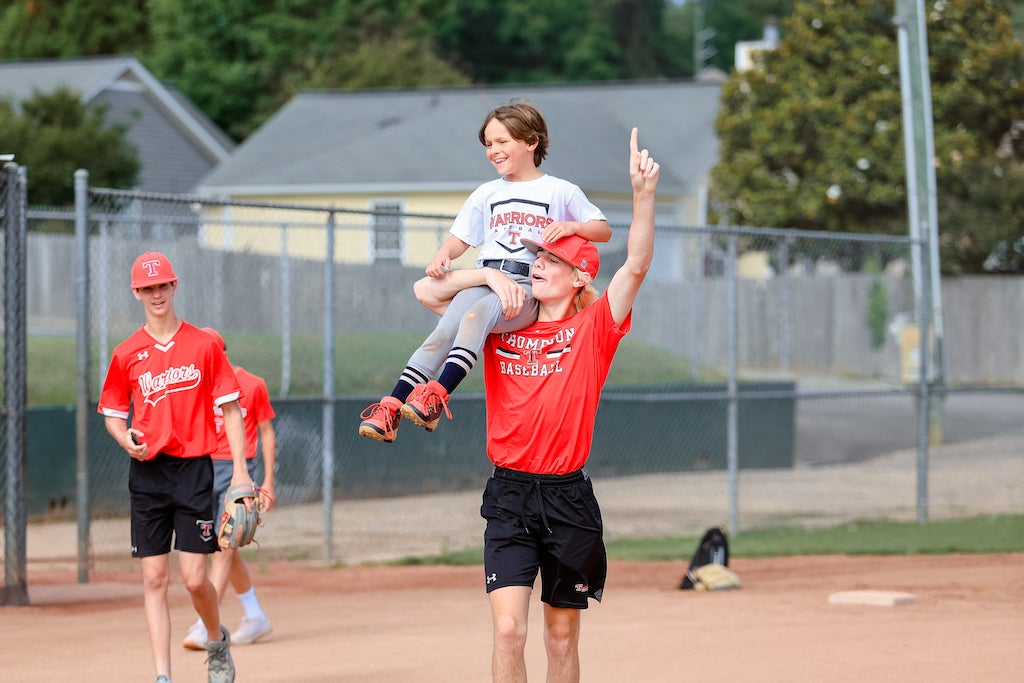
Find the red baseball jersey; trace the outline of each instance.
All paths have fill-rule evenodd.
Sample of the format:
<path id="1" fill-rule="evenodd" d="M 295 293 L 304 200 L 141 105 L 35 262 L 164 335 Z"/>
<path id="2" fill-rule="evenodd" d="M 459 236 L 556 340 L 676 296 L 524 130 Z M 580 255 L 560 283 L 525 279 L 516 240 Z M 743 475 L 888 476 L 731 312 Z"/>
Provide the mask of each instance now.
<path id="1" fill-rule="evenodd" d="M 141 328 L 114 349 L 101 393 L 98 412 L 106 417 L 132 418 L 131 426 L 144 433 L 143 441 L 149 445 L 149 460 L 161 453 L 177 457 L 196 457 L 213 453 L 217 447 L 217 433 L 213 408 L 241 398 L 240 386 L 224 352 L 209 335 L 183 320 L 178 330 L 168 344 L 160 344 Z"/>
<path id="2" fill-rule="evenodd" d="M 276 414 L 270 402 L 268 389 L 264 380 L 240 367 L 236 367 L 235 373 L 242 391 L 242 398 L 238 401 L 243 417 L 245 429 L 245 442 L 246 458 L 250 460 L 256 458 L 259 432 L 259 423 L 274 418 Z M 218 442 L 216 451 L 211 456 L 216 460 L 232 460 L 229 443 L 223 425 L 223 411 L 218 405 L 214 410 Z"/>
<path id="3" fill-rule="evenodd" d="M 578 470 L 586 464 L 592 442 L 594 423 L 602 389 L 619 343 L 631 327 L 631 313 L 621 325 L 615 325 L 606 295 L 568 319 L 554 322 L 537 322 L 521 331 L 489 335 L 485 346 L 484 369 L 487 412 L 487 455 L 495 465 L 519 471 L 540 474 L 565 474 Z"/>

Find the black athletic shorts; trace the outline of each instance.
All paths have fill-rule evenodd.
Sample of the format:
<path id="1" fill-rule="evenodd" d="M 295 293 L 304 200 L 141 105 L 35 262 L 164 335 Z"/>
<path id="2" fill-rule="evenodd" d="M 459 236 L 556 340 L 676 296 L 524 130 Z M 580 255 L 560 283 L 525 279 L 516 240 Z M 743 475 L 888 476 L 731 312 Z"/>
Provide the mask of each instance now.
<path id="1" fill-rule="evenodd" d="M 153 460 L 141 461 L 131 459 L 129 481 L 131 508 L 131 553 L 133 557 L 144 557 L 170 553 L 173 534 L 174 548 L 182 551 L 208 554 L 218 551 L 212 504 L 213 498 L 213 465 L 210 457 L 180 458 L 160 453 Z"/>
<path id="2" fill-rule="evenodd" d="M 603 523 L 591 480 L 584 469 L 565 475 L 538 475 L 496 467 L 493 476 L 488 479 L 482 500 L 481 515 L 486 521 L 484 541 L 484 571 L 487 592 L 507 586 L 533 586 L 539 570 L 541 578 L 541 600 L 555 607 L 587 609 L 589 597 L 601 601 L 607 573 L 607 559 L 603 538 Z"/>

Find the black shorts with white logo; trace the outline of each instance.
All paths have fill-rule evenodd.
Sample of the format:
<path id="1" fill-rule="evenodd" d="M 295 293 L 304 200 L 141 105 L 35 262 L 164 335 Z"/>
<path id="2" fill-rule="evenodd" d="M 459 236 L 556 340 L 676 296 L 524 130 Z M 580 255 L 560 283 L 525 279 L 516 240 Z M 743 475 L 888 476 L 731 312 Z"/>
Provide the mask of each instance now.
<path id="1" fill-rule="evenodd" d="M 173 536 L 173 548 L 187 552 L 209 554 L 218 550 L 213 513 L 213 465 L 209 455 L 191 458 L 174 457 L 162 453 L 147 461 L 130 460 L 129 485 L 131 505 L 131 553 L 134 558 L 170 553 Z"/>
<path id="2" fill-rule="evenodd" d="M 507 586 L 533 586 L 539 571 L 541 578 L 541 600 L 555 607 L 587 609 L 589 597 L 601 601 L 607 573 L 607 557 L 603 540 L 603 523 L 591 480 L 584 469 L 565 475 L 538 475 L 495 467 L 494 475 L 488 479 L 482 500 L 481 515 L 486 521 L 484 541 L 484 567 L 487 592 Z"/>

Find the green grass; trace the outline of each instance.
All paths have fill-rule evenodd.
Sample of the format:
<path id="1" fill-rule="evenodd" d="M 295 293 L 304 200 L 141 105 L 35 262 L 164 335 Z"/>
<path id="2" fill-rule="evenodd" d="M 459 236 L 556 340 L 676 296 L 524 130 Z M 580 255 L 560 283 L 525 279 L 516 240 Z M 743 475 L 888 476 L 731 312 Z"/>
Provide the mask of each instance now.
<path id="1" fill-rule="evenodd" d="M 411 354 L 424 339 L 420 333 L 383 334 L 354 333 L 337 337 L 335 352 L 335 392 L 339 394 L 365 394 L 378 395 L 390 391 Z M 74 405 L 77 378 L 75 339 L 70 337 L 34 336 L 28 339 L 27 366 L 27 391 L 29 405 Z M 622 343 L 609 377 L 608 386 L 692 383 L 692 372 L 689 363 L 675 354 L 628 339 Z M 225 335 L 231 360 L 266 379 L 272 397 L 282 396 L 282 344 L 279 336 L 247 333 Z M 287 397 L 307 397 L 323 395 L 323 346 L 321 337 L 294 336 L 291 341 L 291 374 Z M 479 392 L 483 390 L 482 368 L 473 372 L 459 388 L 464 392 Z M 96 378 L 102 373 L 94 368 L 90 374 L 92 399 L 98 399 L 99 389 Z M 104 371 L 110 358 L 98 358 L 98 344 L 94 344 L 92 361 Z M 109 350 L 113 349 L 120 340 L 111 340 Z M 706 374 L 704 379 L 720 379 Z"/>
<path id="2" fill-rule="evenodd" d="M 40 336 L 28 338 L 28 344 L 26 368 L 28 401 L 30 405 L 72 405 L 76 402 L 77 370 L 77 359 L 74 339 L 68 337 Z"/>
<path id="3" fill-rule="evenodd" d="M 1007 515 L 936 521 L 925 523 L 883 521 L 857 522 L 829 528 L 813 529 L 788 528 L 754 529 L 729 536 L 730 557 L 751 558 L 808 555 L 884 555 L 1017 553 L 1024 552 L 1024 515 Z M 653 538 L 609 540 L 606 544 L 610 559 L 637 561 L 689 561 L 699 542 L 699 537 L 682 536 Z M 461 566 L 482 564 L 482 550 L 475 548 L 470 550 L 444 553 L 436 556 L 401 559 L 392 564 L 409 565 L 433 565 L 440 564 Z"/>

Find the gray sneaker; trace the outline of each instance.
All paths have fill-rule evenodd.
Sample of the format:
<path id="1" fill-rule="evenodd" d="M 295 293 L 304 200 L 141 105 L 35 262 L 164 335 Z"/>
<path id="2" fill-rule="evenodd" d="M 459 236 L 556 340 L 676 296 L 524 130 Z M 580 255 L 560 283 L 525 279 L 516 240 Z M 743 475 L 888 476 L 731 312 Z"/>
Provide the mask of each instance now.
<path id="1" fill-rule="evenodd" d="M 159 675 L 156 679 L 155 683 L 172 683 L 169 677 L 165 675 Z"/>
<path id="2" fill-rule="evenodd" d="M 230 634 L 222 624 L 220 628 L 224 639 L 216 642 L 207 642 L 208 683 L 235 683 L 235 667 L 230 652 Z"/>

